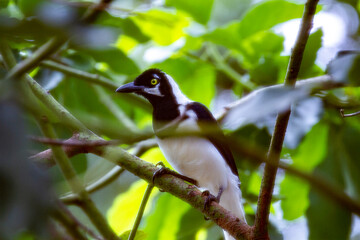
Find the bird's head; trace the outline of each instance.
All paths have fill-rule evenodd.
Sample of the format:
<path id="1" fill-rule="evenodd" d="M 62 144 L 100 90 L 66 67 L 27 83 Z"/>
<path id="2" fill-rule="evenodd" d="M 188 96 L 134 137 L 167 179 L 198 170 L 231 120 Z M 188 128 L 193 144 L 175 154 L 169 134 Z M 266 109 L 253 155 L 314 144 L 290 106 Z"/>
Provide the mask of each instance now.
<path id="1" fill-rule="evenodd" d="M 162 71 L 158 69 L 148 69 L 137 77 L 134 81 L 124 85 L 118 88 L 115 92 L 124 93 L 135 93 L 144 97 L 150 101 L 154 105 L 164 101 L 168 102 L 172 102 L 176 104 L 181 104 L 188 101 L 188 100 L 181 92 L 179 88 L 171 76 Z"/>

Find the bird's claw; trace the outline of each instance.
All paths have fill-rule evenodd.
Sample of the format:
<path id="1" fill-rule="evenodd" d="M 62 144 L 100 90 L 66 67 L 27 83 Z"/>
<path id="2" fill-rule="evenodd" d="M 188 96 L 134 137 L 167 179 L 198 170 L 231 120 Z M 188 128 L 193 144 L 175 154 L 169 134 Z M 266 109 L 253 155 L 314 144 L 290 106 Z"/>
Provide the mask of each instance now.
<path id="1" fill-rule="evenodd" d="M 201 195 L 204 197 L 205 197 L 204 207 L 203 210 L 206 211 L 210 208 L 211 202 L 214 202 L 212 201 L 219 203 L 219 199 L 213 195 L 207 190 L 203 191 Z"/>
<path id="2" fill-rule="evenodd" d="M 192 184 L 196 186 L 198 186 L 198 182 L 194 179 L 180 174 L 166 167 L 165 166 L 163 162 L 159 162 L 155 165 L 157 166 L 161 165 L 161 168 L 155 171 L 152 177 L 152 183 L 154 184 L 155 179 L 160 176 L 166 174 L 168 174 L 179 178 Z"/>

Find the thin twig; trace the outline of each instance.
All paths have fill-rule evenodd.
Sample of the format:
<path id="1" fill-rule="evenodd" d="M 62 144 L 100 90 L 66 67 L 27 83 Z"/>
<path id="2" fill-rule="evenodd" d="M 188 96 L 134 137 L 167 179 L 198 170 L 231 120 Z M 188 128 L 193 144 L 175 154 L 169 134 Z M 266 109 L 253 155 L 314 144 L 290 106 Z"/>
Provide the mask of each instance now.
<path id="1" fill-rule="evenodd" d="M 43 45 L 29 57 L 19 63 L 6 74 L 5 80 L 14 79 L 16 79 L 23 75 L 23 74 L 28 72 L 32 70 L 33 68 L 37 67 L 39 63 L 50 55 L 52 54 L 61 46 L 66 42 L 66 38 L 62 37 L 54 37 L 51 39 Z"/>
<path id="2" fill-rule="evenodd" d="M 97 86 L 93 86 L 99 97 L 100 102 L 113 114 L 121 125 L 128 130 L 133 134 L 138 134 L 140 131 L 133 121 L 125 114 L 122 110 L 111 98 L 103 89 Z"/>
<path id="3" fill-rule="evenodd" d="M 97 84 L 110 89 L 112 90 L 117 88 L 118 86 L 119 85 L 109 79 L 98 74 L 93 74 L 83 71 L 55 62 L 51 60 L 45 60 L 40 63 L 40 66 L 57 71 L 61 72 L 70 76 L 76 77 L 77 78 L 84 79 L 89 82 Z"/>
<path id="4" fill-rule="evenodd" d="M 119 176 L 126 170 L 118 166 L 116 166 L 113 168 L 103 176 L 99 179 L 89 185 L 85 187 L 85 189 L 88 193 L 92 193 L 103 188 L 119 178 Z M 79 200 L 78 195 L 71 192 L 63 195 L 59 197 L 59 200 L 68 205 L 76 204 Z"/>
<path id="5" fill-rule="evenodd" d="M 133 227 L 131 230 L 128 240 L 132 240 L 136 238 L 135 237 L 138 227 L 140 224 L 145 208 L 151 193 L 154 187 L 153 184 L 149 183 L 143 197 L 141 204 L 136 217 Z"/>
<path id="6" fill-rule="evenodd" d="M 260 194 L 258 200 L 257 209 L 254 227 L 254 237 L 258 239 L 268 239 L 268 229 L 269 213 L 273 190 L 281 152 L 290 114 L 290 108 L 288 111 L 278 114 L 268 153 L 268 161 L 265 165 L 264 173 L 261 185 Z M 296 81 L 300 68 L 305 48 L 310 32 L 318 0 L 308 0 L 306 4 L 300 28 L 296 42 L 291 54 L 284 85 L 288 86 L 295 86 Z"/>
<path id="7" fill-rule="evenodd" d="M 84 80 L 97 85 L 102 86 L 114 92 L 119 85 L 109 79 L 102 76 L 98 74 L 93 74 L 73 68 L 69 66 L 64 65 L 51 60 L 48 60 L 41 62 L 40 66 L 54 70 L 74 77 L 78 79 Z M 152 110 L 152 109 L 149 103 L 136 95 L 132 94 L 126 95 L 116 95 L 134 104 L 149 112 Z"/>

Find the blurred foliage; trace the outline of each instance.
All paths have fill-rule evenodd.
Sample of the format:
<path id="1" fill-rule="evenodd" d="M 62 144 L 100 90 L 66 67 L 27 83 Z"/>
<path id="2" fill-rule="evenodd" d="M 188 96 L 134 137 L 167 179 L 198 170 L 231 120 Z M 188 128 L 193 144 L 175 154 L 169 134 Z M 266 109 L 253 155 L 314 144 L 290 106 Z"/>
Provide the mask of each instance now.
<path id="1" fill-rule="evenodd" d="M 169 0 L 163 1 L 117 0 L 89 26 L 81 22 L 81 17 L 94 1 L 58 0 L 0 0 L 0 38 L 7 39 L 18 61 L 28 57 L 53 36 L 66 36 L 70 40 L 48 59 L 58 64 L 109 79 L 114 87 L 96 86 L 84 79 L 39 65 L 30 73 L 52 96 L 90 129 L 106 139 L 119 139 L 123 148 L 134 148 L 133 144 L 148 137 L 151 126 L 151 110 L 142 100 L 114 94 L 114 88 L 132 80 L 142 71 L 151 67 L 159 68 L 171 75 L 190 99 L 201 102 L 217 111 L 222 107 L 258 88 L 283 82 L 289 58 L 284 49 L 285 36 L 275 32 L 275 27 L 290 20 L 302 17 L 304 2 L 279 0 L 261 1 L 209 0 Z M 339 83 L 350 84 L 347 88 L 324 91 L 311 98 L 308 91 L 289 89 L 266 89 L 246 104 L 234 109 L 223 123 L 230 137 L 264 149 L 268 148 L 276 114 L 292 105 L 293 110 L 282 156 L 285 161 L 298 169 L 318 176 L 343 189 L 352 197 L 360 201 L 360 165 L 359 158 L 360 124 L 358 117 L 342 119 L 338 110 L 345 107 L 345 113 L 360 110 L 359 70 L 359 52 L 341 52 L 325 70 L 316 65 L 324 34 L 320 28 L 311 32 L 298 78 L 310 78 L 329 73 Z M 51 229 L 46 213 L 50 205 L 49 180 L 25 160 L 26 156 L 44 150 L 44 146 L 32 143 L 25 147 L 24 136 L 40 134 L 32 115 L 37 106 L 30 106 L 9 86 L 9 90 L 0 89 L 0 156 L 0 239 L 33 239 L 33 235 L 46 239 Z M 306 219 L 310 239 L 350 239 L 354 219 L 349 211 L 313 189 L 312 185 L 287 173 L 280 172 L 272 205 L 271 236 L 275 239 L 283 239 L 283 229 L 297 220 Z M 202 215 L 177 198 L 154 189 L 150 198 L 136 239 L 222 239 L 222 230 L 213 223 L 204 220 Z M 123 174 L 117 180 L 95 194 L 96 202 L 116 232 L 126 239 L 132 227 L 147 183 L 128 174 Z M 262 165 L 253 162 L 233 149 L 239 171 L 246 213 L 250 224 L 254 218 L 262 174 Z M 100 174 L 88 174 L 98 168 L 91 155 L 84 154 L 72 158 L 73 165 L 86 184 L 90 184 Z M 61 194 L 69 190 L 55 166 L 48 174 L 56 194 Z M 48 120 L 55 126 L 59 138 L 69 138 L 73 133 L 59 120 L 52 116 Z M 144 153 L 141 158 L 154 163 L 162 161 L 169 166 L 157 147 Z M 79 212 L 72 211 L 82 222 L 90 226 L 90 222 Z M 23 108 L 22 119 L 13 107 L 15 102 Z M 346 1 L 356 8 L 360 10 L 358 1 Z M 0 63 L 0 77 L 5 75 L 5 67 Z M 359 32 L 350 38 L 359 39 Z M 317 12 L 326 11 L 320 5 Z M 114 193 L 120 194 L 113 200 Z M 26 130 L 21 127 L 24 121 Z"/>

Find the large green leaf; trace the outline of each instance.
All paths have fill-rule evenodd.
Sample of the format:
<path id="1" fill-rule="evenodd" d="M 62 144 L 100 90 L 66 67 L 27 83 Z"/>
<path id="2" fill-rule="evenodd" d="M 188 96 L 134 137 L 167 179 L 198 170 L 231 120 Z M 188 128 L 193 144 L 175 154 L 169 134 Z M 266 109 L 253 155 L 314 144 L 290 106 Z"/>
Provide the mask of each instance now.
<path id="1" fill-rule="evenodd" d="M 163 193 L 159 198 L 156 203 L 155 207 L 151 213 L 146 217 L 146 222 L 144 230 L 148 235 L 148 239 L 169 240 L 175 240 L 180 227 L 180 223 L 184 214 L 187 213 L 190 208 L 188 204 L 177 198 L 167 193 Z"/>
<path id="2" fill-rule="evenodd" d="M 262 2 L 250 9 L 241 21 L 239 25 L 239 34 L 241 38 L 246 38 L 260 31 L 267 30 L 280 23 L 282 23 L 295 18 L 301 18 L 304 8 L 303 4 L 296 4 L 291 2 L 280 0 L 275 0 L 269 1 Z"/>
<path id="3" fill-rule="evenodd" d="M 97 17 L 96 23 L 99 24 L 107 26 L 116 27 L 121 29 L 123 33 L 135 39 L 139 42 L 142 43 L 147 41 L 151 39 L 143 33 L 140 29 L 134 22 L 133 20 L 129 18 L 125 18 L 117 17 L 107 12 L 102 12 L 98 18 Z"/>
<path id="4" fill-rule="evenodd" d="M 306 45 L 301 65 L 300 71 L 298 77 L 300 79 L 311 77 L 312 74 L 313 76 L 313 67 L 315 66 L 315 62 L 317 55 L 318 50 L 319 50 L 322 45 L 322 39 L 323 33 L 321 29 L 318 29 L 317 31 L 310 35 Z"/>
<path id="5" fill-rule="evenodd" d="M 348 239 L 351 227 L 351 212 L 339 205 L 334 203 L 331 199 L 321 195 L 320 194 L 311 189 L 309 198 L 310 200 L 310 205 L 307 212 L 307 216 L 309 229 L 309 239 L 313 240 L 324 239 Z M 321 164 L 315 170 L 314 174 L 319 175 L 331 183 L 341 188 L 345 187 L 344 173 L 342 169 L 343 153 L 340 146 L 341 139 L 339 134 L 341 130 L 340 126 L 332 125 L 329 131 L 327 156 Z"/>
<path id="6" fill-rule="evenodd" d="M 187 19 L 182 15 L 178 13 L 174 14 L 159 10 L 153 9 L 145 13 L 139 13 L 135 16 L 131 18 L 137 25 L 145 35 L 149 36 L 152 40 L 161 45 L 169 45 L 184 36 L 185 36 L 184 29 L 189 23 Z"/>
<path id="7" fill-rule="evenodd" d="M 341 162 L 343 169 L 344 178 L 347 192 L 353 197 L 360 200 L 360 163 L 359 159 L 360 153 L 360 148 L 357 146 L 360 141 L 360 131 L 358 127 L 353 125 L 358 125 L 358 121 L 354 120 L 354 124 L 347 124 L 342 131 L 342 138 L 341 145 L 342 157 L 343 157 Z"/>
<path id="8" fill-rule="evenodd" d="M 102 62 L 107 64 L 113 71 L 120 74 L 135 75 L 140 74 L 139 69 L 135 62 L 128 57 L 120 50 L 116 48 L 110 47 L 103 49 L 84 49 L 83 51 L 92 57 L 98 62 Z"/>
<path id="9" fill-rule="evenodd" d="M 284 37 L 277 35 L 270 31 L 261 31 L 245 39 L 241 43 L 241 49 L 247 61 L 252 64 L 257 63 L 261 58 L 268 57 L 274 58 L 280 54 L 283 49 L 283 45 Z"/>
<path id="10" fill-rule="evenodd" d="M 189 13 L 193 18 L 196 21 L 200 23 L 205 25 L 208 21 L 210 17 L 211 12 L 213 5 L 214 0 L 199 0 L 195 1 L 189 0 L 166 0 L 166 4 L 170 6 L 173 6 L 179 9 Z"/>
<path id="11" fill-rule="evenodd" d="M 296 153 L 293 157 L 293 166 L 302 170 L 309 172 L 321 162 L 326 155 L 327 147 L 328 127 L 323 123 L 319 123 L 313 127 L 311 131 L 307 135 L 304 140 L 300 145 Z M 298 218 L 304 214 L 309 204 L 308 196 L 310 188 L 308 184 L 295 177 L 287 174 L 280 185 L 280 193 L 284 198 L 281 202 L 281 207 L 284 214 L 284 219 L 291 220 Z"/>
<path id="12" fill-rule="evenodd" d="M 131 187 L 125 192 L 121 194 L 114 200 L 113 204 L 109 210 L 107 214 L 107 218 L 112 229 L 117 233 L 122 233 L 132 228 L 138 211 L 142 200 L 142 197 L 145 192 L 147 185 L 147 183 L 142 180 L 139 180 L 131 185 Z M 147 204 L 145 210 L 145 214 L 150 210 L 152 202 L 158 191 L 156 187 L 150 196 Z"/>
<path id="13" fill-rule="evenodd" d="M 267 30 L 280 23 L 296 18 L 301 18 L 303 10 L 303 5 L 284 1 L 274 0 L 276 1 L 267 1 L 259 3 L 247 12 L 241 21 L 231 23 L 226 26 L 217 29 L 210 33 L 205 35 L 204 38 L 218 44 L 220 44 L 233 49 L 242 50 L 241 41 L 259 32 Z"/>

